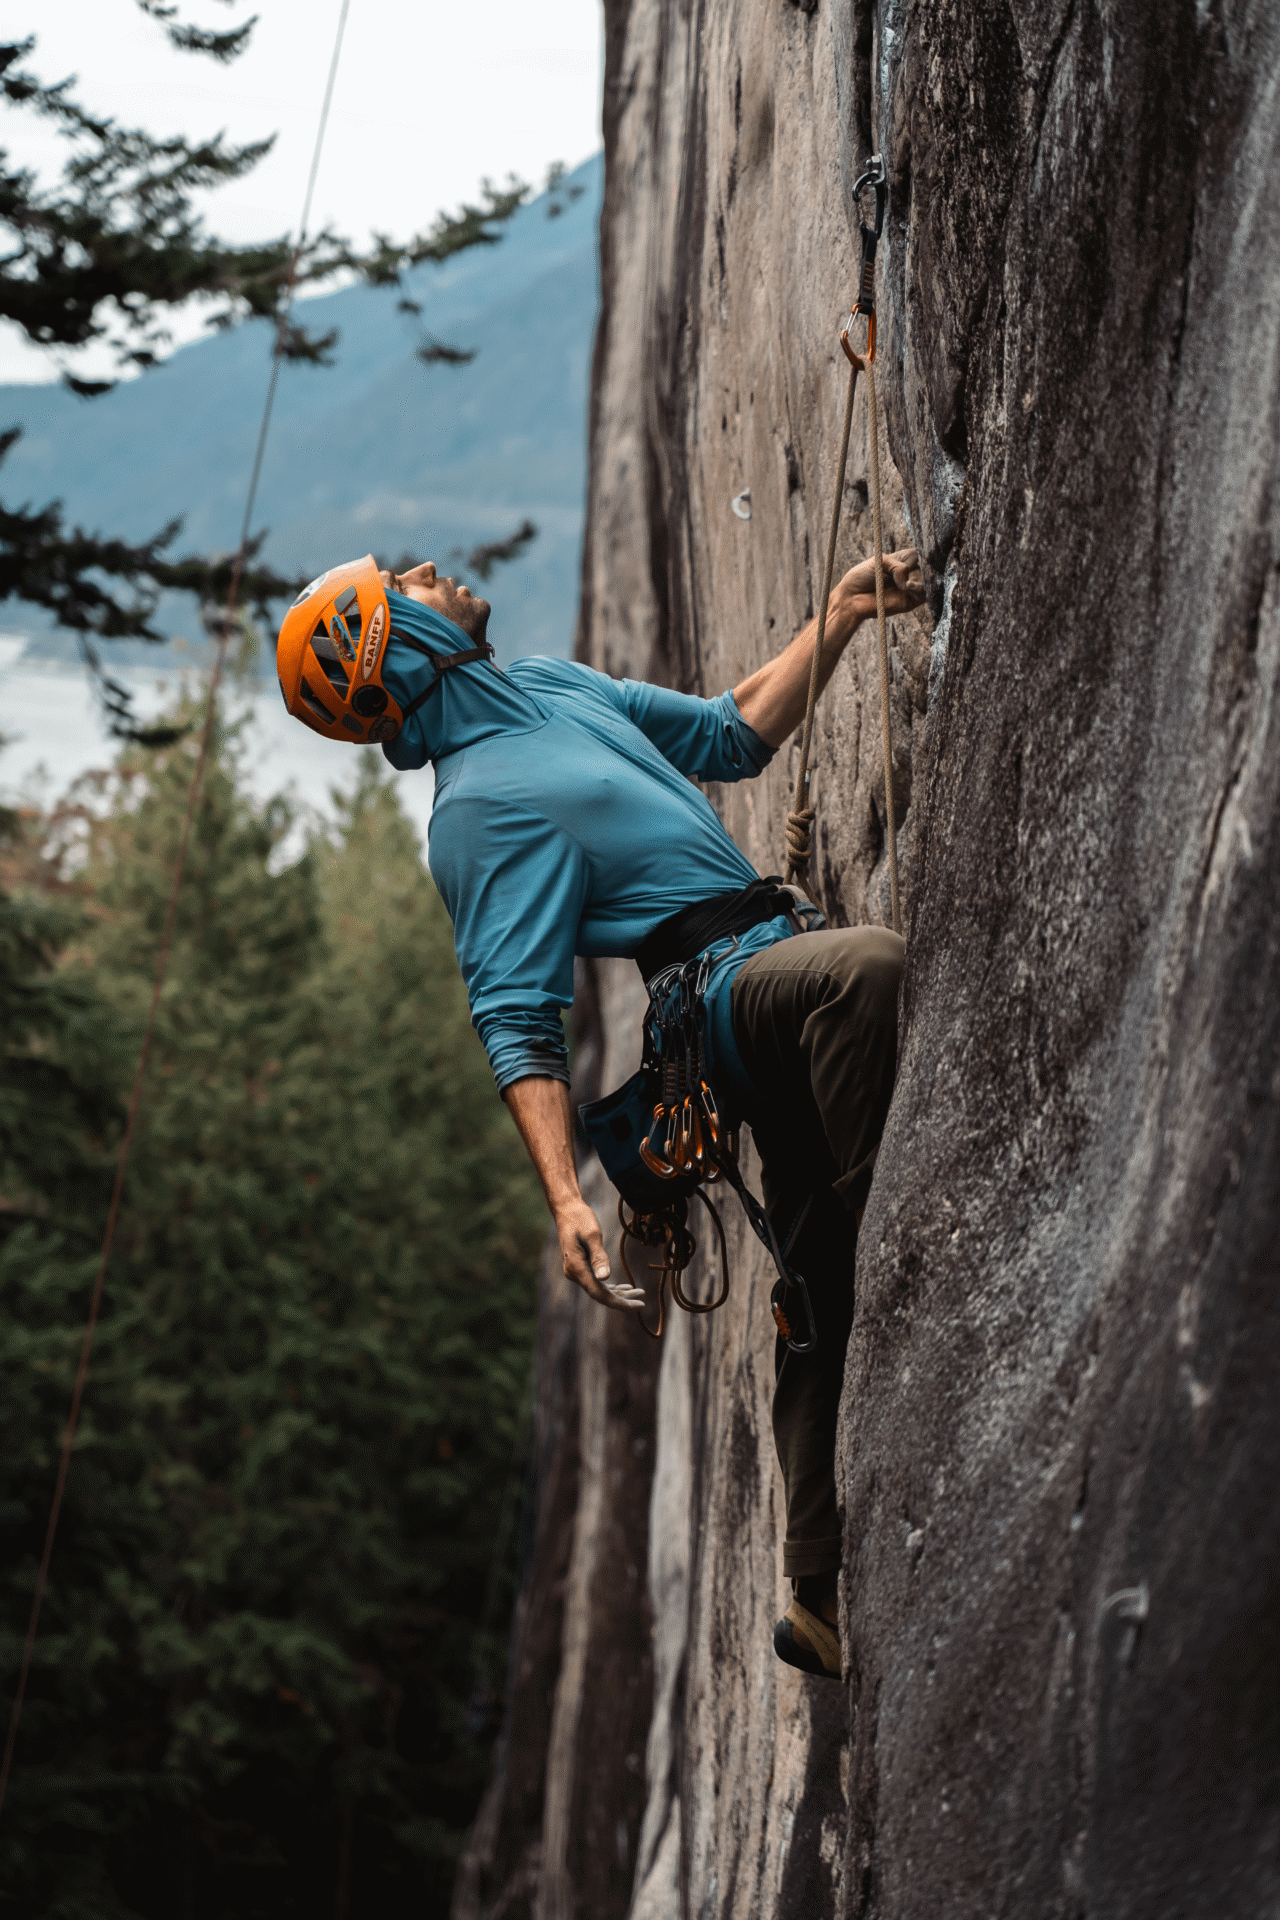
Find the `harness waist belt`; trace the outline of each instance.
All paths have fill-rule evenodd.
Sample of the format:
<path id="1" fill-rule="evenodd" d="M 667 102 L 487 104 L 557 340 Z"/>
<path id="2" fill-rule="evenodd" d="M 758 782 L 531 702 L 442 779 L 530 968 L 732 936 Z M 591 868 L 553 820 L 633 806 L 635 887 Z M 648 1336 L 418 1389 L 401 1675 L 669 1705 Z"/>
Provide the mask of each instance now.
<path id="1" fill-rule="evenodd" d="M 646 983 L 664 968 L 696 956 L 717 941 L 745 931 L 781 915 L 793 915 L 798 902 L 798 889 L 785 886 L 778 875 L 756 880 L 737 893 L 725 894 L 681 908 L 660 922 L 646 938 L 636 955 L 637 966 Z"/>

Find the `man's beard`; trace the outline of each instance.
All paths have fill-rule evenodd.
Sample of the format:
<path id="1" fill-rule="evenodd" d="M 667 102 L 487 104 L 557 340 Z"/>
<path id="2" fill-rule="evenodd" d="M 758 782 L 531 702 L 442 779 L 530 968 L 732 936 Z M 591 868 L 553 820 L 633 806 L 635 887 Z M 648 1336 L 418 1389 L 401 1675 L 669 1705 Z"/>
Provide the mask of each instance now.
<path id="1" fill-rule="evenodd" d="M 469 637 L 478 642 L 486 638 L 487 626 L 491 611 L 490 603 L 482 598 L 471 596 L 459 596 L 451 616 L 453 620 Z"/>

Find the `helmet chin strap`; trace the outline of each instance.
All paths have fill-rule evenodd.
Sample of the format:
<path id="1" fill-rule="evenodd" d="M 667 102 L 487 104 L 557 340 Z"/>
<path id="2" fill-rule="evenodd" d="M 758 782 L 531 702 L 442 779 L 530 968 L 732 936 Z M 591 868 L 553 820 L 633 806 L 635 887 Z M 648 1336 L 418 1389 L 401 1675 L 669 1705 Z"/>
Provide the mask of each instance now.
<path id="1" fill-rule="evenodd" d="M 434 670 L 434 677 L 423 691 L 402 708 L 402 712 L 405 719 L 418 710 L 437 690 L 445 673 L 453 669 L 479 660 L 492 661 L 495 653 L 494 647 L 484 637 L 472 648 L 460 652 L 445 654 L 436 653 L 416 638 L 396 629 L 393 624 L 392 631 L 396 638 L 427 658 Z"/>

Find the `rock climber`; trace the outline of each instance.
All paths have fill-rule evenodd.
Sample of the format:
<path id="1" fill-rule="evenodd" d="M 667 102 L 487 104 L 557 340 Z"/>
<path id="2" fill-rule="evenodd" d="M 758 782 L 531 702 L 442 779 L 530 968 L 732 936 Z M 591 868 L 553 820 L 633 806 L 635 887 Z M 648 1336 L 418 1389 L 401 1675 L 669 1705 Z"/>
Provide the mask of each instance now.
<path id="1" fill-rule="evenodd" d="M 852 1311 L 855 1238 L 888 1108 L 895 1069 L 901 939 L 884 927 L 826 928 L 801 932 L 735 844 L 697 782 L 756 777 L 803 721 L 817 624 L 811 619 L 784 650 L 731 690 L 709 699 L 603 674 L 579 662 L 529 657 L 498 671 L 487 636 L 490 604 L 425 563 L 397 575 L 367 559 L 333 569 L 305 589 L 281 628 L 277 660 L 288 710 L 325 737 L 377 742 L 397 770 L 435 766 L 428 864 L 450 914 L 473 1021 L 547 1197 L 566 1276 L 603 1306 L 633 1312 L 645 1303 L 642 1291 L 615 1280 L 601 1225 L 579 1189 L 562 1013 L 573 1001 L 574 955 L 642 957 L 642 969 L 678 957 L 714 902 L 705 1010 L 709 1073 L 752 1127 L 769 1218 L 793 1217 L 812 1195 L 790 1257 L 807 1280 L 819 1340 L 803 1355 L 777 1340 L 773 1427 L 786 1495 L 783 1571 L 793 1595 L 774 1633 L 778 1656 L 808 1673 L 841 1676 L 836 1585 L 842 1546 L 833 1467 L 836 1424 Z M 821 682 L 825 684 L 861 622 L 875 614 L 873 562 L 855 565 L 830 593 Z M 924 599 L 916 552 L 910 548 L 886 556 L 886 611 L 903 614 Z"/>

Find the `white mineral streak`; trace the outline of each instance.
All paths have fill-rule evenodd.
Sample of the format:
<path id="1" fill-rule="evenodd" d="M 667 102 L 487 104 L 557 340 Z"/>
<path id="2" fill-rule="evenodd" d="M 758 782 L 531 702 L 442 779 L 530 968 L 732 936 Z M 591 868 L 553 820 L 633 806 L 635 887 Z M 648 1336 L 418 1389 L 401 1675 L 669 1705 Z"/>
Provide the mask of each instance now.
<path id="1" fill-rule="evenodd" d="M 656 1444 L 649 1538 L 649 1587 L 653 1613 L 654 1695 L 646 1759 L 647 1798 L 637 1854 L 632 1920 L 663 1920 L 680 1909 L 681 1807 L 679 1794 L 680 1722 L 687 1632 L 693 1476 L 692 1380 L 689 1317 L 676 1313 L 667 1332 L 659 1377 L 656 1416 Z"/>

